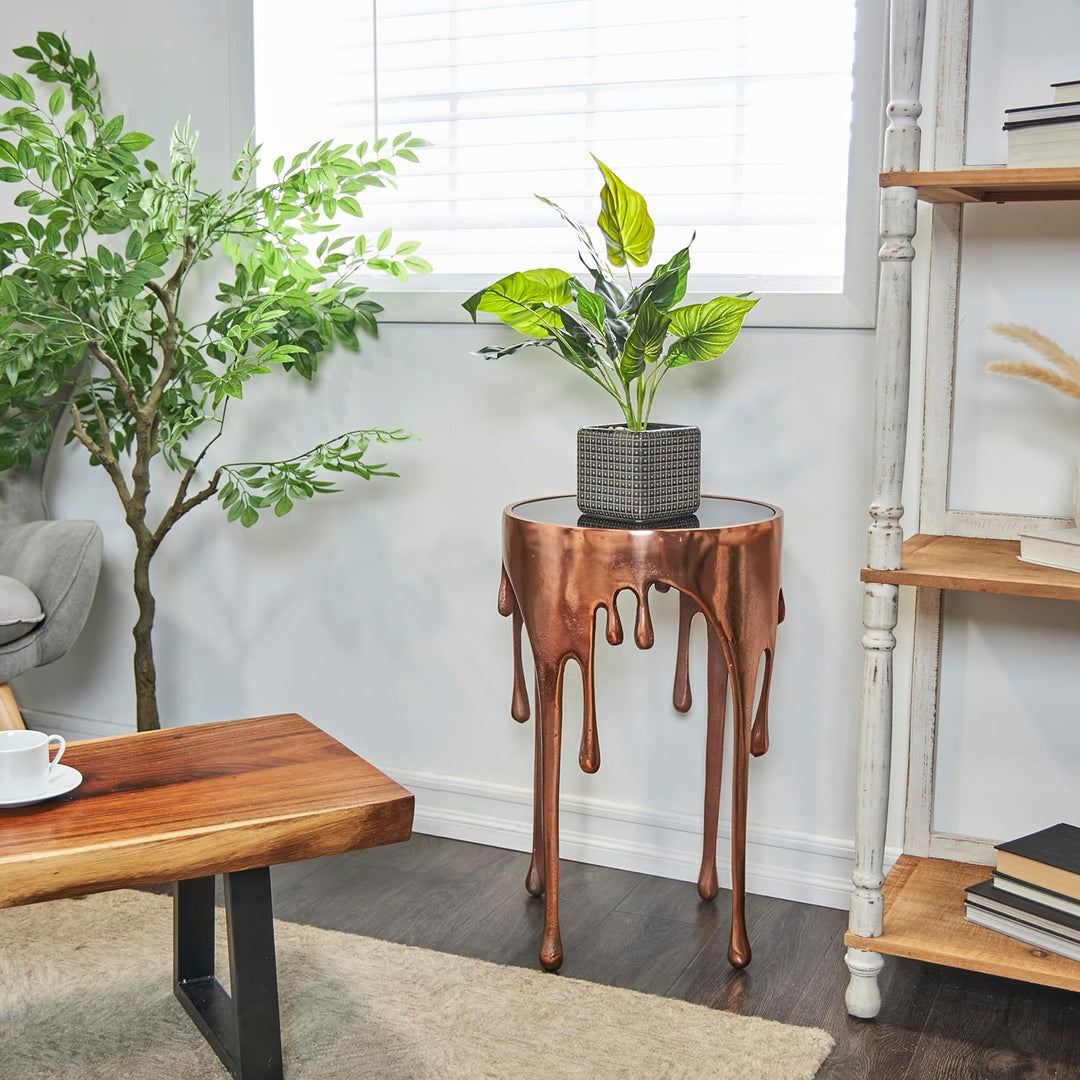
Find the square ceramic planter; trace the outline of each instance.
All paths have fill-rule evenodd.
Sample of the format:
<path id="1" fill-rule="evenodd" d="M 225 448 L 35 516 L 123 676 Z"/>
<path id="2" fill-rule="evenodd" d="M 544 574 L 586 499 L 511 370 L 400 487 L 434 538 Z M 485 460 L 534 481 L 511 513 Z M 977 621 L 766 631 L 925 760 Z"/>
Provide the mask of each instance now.
<path id="1" fill-rule="evenodd" d="M 668 521 L 694 514 L 700 503 L 700 429 L 692 426 L 650 424 L 645 430 L 635 431 L 620 425 L 599 425 L 579 429 L 577 453 L 577 503 L 583 514 L 595 519 L 643 525 Z"/>

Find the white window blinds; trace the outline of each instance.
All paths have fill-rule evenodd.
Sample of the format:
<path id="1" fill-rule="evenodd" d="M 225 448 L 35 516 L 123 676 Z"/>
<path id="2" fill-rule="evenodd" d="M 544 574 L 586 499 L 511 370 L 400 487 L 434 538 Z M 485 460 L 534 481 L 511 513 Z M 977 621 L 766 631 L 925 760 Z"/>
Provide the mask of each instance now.
<path id="1" fill-rule="evenodd" d="M 601 180 L 587 153 L 591 151 L 646 197 L 657 226 L 655 252 L 666 257 L 698 232 L 692 251 L 695 288 L 762 288 L 770 291 L 839 292 L 842 288 L 856 0 L 527 0 L 255 0 L 256 119 L 265 163 L 327 137 L 353 142 L 408 130 L 432 142 L 417 165 L 403 168 L 399 190 L 370 194 L 366 204 L 372 225 L 390 223 L 402 238 L 419 239 L 442 287 L 469 286 L 519 268 L 575 265 L 575 237 L 532 193 L 544 194 L 590 225 L 596 218 Z"/>

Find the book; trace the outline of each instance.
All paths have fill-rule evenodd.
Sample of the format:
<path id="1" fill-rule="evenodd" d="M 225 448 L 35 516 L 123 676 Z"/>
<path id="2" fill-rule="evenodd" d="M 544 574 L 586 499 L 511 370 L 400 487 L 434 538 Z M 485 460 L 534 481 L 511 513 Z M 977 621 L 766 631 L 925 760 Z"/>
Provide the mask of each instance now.
<path id="1" fill-rule="evenodd" d="M 1075 961 L 1080 961 L 1080 943 L 1073 942 L 1057 934 L 1046 931 L 986 909 L 970 904 L 965 904 L 965 916 L 966 920 L 1038 948 Z"/>
<path id="2" fill-rule="evenodd" d="M 1080 917 L 1072 916 L 997 888 L 992 879 L 971 886 L 966 890 L 967 904 L 985 909 L 1026 924 L 1061 936 L 1080 944 Z"/>
<path id="3" fill-rule="evenodd" d="M 1074 527 L 1039 533 L 1021 533 L 1019 560 L 1066 570 L 1080 571 L 1080 528 Z"/>
<path id="4" fill-rule="evenodd" d="M 1020 122 L 1005 125 L 1008 141 L 1007 166 L 1012 167 L 1059 167 L 1080 166 L 1080 118 L 1068 117 L 1040 121 Z"/>
<path id="5" fill-rule="evenodd" d="M 1054 94 L 1054 103 L 1064 103 L 1080 101 L 1080 80 L 1073 80 L 1050 84 Z"/>
<path id="6" fill-rule="evenodd" d="M 1066 823 L 1060 823 L 1024 837 L 997 845 L 997 870 L 1010 877 L 1065 896 L 1074 900 L 1080 900 L 1080 828 Z"/>
<path id="7" fill-rule="evenodd" d="M 1071 899 L 1060 894 L 1044 890 L 996 871 L 993 875 L 994 886 L 998 889 L 1036 902 L 1048 907 L 1080 918 L 1080 901 Z"/>
<path id="8" fill-rule="evenodd" d="M 1074 101 L 1044 105 L 1013 108 L 1005 110 L 1004 130 L 1009 131 L 1018 127 L 1044 123 L 1051 120 L 1064 120 L 1080 118 L 1080 101 Z"/>

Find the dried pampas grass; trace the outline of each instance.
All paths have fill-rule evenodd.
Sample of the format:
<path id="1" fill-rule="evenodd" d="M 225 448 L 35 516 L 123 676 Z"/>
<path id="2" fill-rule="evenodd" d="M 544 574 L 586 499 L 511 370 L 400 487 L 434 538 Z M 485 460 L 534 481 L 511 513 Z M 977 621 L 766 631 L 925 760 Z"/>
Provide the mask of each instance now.
<path id="1" fill-rule="evenodd" d="M 1036 381 L 1072 398 L 1080 400 L 1080 362 L 1063 350 L 1058 344 L 1036 331 L 1023 325 L 995 323 L 988 328 L 998 335 L 1028 346 L 1052 366 L 1044 367 L 1036 363 L 1028 362 L 998 360 L 986 365 L 989 371 Z"/>

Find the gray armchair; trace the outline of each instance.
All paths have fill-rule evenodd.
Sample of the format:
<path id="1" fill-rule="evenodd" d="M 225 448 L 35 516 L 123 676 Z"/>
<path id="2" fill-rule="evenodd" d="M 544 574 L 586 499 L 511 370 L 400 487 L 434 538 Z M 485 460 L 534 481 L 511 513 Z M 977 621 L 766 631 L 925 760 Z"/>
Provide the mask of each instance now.
<path id="1" fill-rule="evenodd" d="M 16 676 L 60 658 L 69 650 L 85 624 L 95 591 L 102 558 L 102 535 L 96 523 L 88 521 L 49 521 L 43 488 L 45 459 L 36 459 L 28 472 L 15 469 L 0 473 L 0 729 L 24 726 L 8 682 Z"/>

